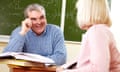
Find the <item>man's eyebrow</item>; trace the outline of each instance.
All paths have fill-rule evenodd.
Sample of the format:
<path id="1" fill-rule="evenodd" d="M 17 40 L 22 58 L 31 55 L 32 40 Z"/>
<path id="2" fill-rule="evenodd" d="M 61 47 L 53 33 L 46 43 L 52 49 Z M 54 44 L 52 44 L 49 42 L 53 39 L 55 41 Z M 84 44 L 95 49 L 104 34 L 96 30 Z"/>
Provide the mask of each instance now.
<path id="1" fill-rule="evenodd" d="M 38 18 L 40 19 L 44 18 L 46 16 L 42 15 Z M 33 20 L 36 20 L 37 18 L 33 18 L 35 17 L 29 19 Z"/>

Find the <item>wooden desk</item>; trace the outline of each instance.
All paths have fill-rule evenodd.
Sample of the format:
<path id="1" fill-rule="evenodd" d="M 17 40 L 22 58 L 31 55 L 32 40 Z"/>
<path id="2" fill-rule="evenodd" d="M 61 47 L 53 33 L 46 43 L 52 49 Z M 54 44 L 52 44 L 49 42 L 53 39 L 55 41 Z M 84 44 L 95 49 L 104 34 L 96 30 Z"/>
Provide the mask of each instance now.
<path id="1" fill-rule="evenodd" d="M 56 67 L 55 66 L 49 67 L 38 67 L 40 66 L 36 67 L 28 67 L 22 66 L 12 65 L 8 65 L 10 69 L 10 72 L 56 72 Z"/>
<path id="2" fill-rule="evenodd" d="M 15 60 L 11 59 L 13 60 L 8 59 L 4 59 L 2 60 L 1 58 L 0 63 L 2 63 L 7 64 L 10 69 L 10 72 L 56 72 L 56 66 L 47 66 L 45 65 L 46 64 L 33 62 L 21 60 Z"/>

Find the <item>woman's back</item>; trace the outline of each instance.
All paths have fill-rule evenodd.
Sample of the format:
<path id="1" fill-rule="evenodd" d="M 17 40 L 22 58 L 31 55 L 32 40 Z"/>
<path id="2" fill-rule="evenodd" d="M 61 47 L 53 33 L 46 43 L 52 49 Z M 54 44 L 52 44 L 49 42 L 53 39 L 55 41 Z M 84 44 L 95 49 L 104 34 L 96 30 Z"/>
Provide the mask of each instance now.
<path id="1" fill-rule="evenodd" d="M 103 72 L 110 72 L 108 71 L 112 72 L 110 71 L 115 72 L 120 72 L 120 55 L 116 47 L 114 38 L 112 33 L 109 28 L 110 27 L 105 26 L 107 25 L 101 24 L 97 24 L 99 25 L 94 25 L 89 29 L 87 31 L 84 38 L 83 38 L 81 47 L 80 52 L 78 63 L 78 66 L 76 67 L 81 68 L 78 70 L 81 70 L 82 68 L 82 70 L 87 72 L 87 70 L 88 68 L 88 71 Z"/>

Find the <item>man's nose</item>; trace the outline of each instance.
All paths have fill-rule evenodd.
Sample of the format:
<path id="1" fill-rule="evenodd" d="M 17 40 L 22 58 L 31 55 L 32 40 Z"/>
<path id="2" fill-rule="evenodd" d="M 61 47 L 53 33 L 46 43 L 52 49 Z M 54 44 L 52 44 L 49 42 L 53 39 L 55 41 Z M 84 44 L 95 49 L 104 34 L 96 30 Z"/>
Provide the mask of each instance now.
<path id="1" fill-rule="evenodd" d="M 38 18 L 36 22 L 39 24 L 41 24 L 41 20 L 39 19 Z"/>

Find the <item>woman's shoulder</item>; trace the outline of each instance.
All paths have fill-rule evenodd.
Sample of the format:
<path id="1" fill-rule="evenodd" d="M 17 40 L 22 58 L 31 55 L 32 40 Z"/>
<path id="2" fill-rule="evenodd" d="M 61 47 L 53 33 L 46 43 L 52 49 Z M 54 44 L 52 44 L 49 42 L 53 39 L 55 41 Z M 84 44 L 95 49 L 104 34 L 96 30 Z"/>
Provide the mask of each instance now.
<path id="1" fill-rule="evenodd" d="M 92 26 L 88 29 L 92 30 L 96 29 L 97 30 L 105 29 L 109 29 L 109 27 L 107 25 L 103 24 L 97 24 Z"/>
<path id="2" fill-rule="evenodd" d="M 108 26 L 104 24 L 96 24 L 98 25 L 94 25 L 90 27 L 87 31 L 88 32 L 96 32 L 94 33 L 98 32 L 96 33 L 100 32 L 104 32 L 102 33 L 107 32 L 111 32 Z"/>

